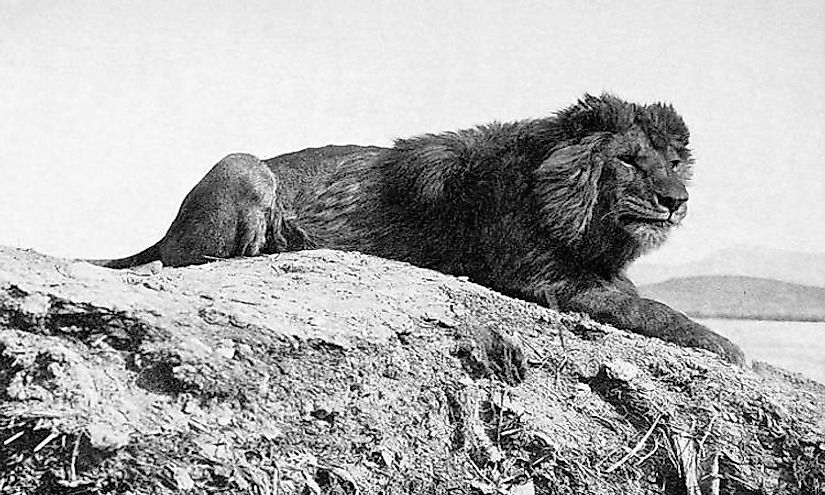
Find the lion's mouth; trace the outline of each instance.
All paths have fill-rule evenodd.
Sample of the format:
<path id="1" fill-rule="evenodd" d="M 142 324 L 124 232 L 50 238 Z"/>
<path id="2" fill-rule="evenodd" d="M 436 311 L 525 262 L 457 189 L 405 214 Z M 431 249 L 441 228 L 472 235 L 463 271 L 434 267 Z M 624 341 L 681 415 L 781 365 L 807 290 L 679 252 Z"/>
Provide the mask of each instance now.
<path id="1" fill-rule="evenodd" d="M 634 217 L 626 217 L 632 222 L 642 223 L 655 226 L 668 227 L 676 226 L 680 223 L 677 219 L 673 218 L 673 215 L 668 215 L 668 218 L 663 219 L 659 218 L 643 217 L 638 216 Z"/>
<path id="2" fill-rule="evenodd" d="M 643 202 L 634 198 L 629 198 L 624 202 L 621 216 L 626 223 L 642 223 L 660 227 L 667 228 L 680 224 L 685 215 L 686 209 L 685 205 L 674 211 L 672 211 L 660 205 Z"/>
<path id="3" fill-rule="evenodd" d="M 624 205 L 624 211 L 622 216 L 626 217 L 629 221 L 657 223 L 669 223 L 672 216 L 669 210 L 660 206 L 642 202 L 629 198 Z"/>

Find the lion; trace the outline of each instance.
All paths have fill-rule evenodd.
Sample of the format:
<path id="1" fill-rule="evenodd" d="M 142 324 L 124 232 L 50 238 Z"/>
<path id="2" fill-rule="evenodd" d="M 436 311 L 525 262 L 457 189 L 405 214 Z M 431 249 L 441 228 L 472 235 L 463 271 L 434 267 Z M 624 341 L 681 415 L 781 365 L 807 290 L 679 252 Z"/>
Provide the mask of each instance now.
<path id="1" fill-rule="evenodd" d="M 277 252 L 286 248 L 286 242 L 282 235 L 282 209 L 278 205 L 276 178 L 271 170 L 257 158 L 248 154 L 237 153 L 229 155 L 218 162 L 186 196 L 177 215 L 164 237 L 154 245 L 132 256 L 113 260 L 86 260 L 92 263 L 111 268 L 128 268 L 159 260 L 166 266 L 177 267 L 205 263 L 213 259 L 256 255 Z"/>
<path id="2" fill-rule="evenodd" d="M 609 94 L 584 96 L 577 103 L 546 118 L 491 124 L 469 129 L 397 140 L 392 148 L 346 146 L 306 150 L 263 161 L 276 177 L 271 186 L 276 212 L 264 213 L 266 201 L 185 200 L 176 221 L 159 245 L 133 257 L 108 262 L 107 267 L 123 267 L 156 259 L 176 267 L 210 258 L 318 248 L 353 250 L 462 276 L 496 291 L 562 311 L 585 313 L 597 321 L 681 345 L 709 350 L 736 364 L 744 363 L 744 355 L 736 345 L 667 305 L 641 297 L 624 273 L 631 261 L 660 246 L 685 217 L 689 196 L 686 188 L 693 164 L 687 126 L 671 105 L 660 103 L 645 105 L 627 102 Z M 251 182 L 243 173 L 218 180 L 213 171 L 189 195 L 220 198 L 215 189 L 228 188 L 230 197 L 240 196 L 238 183 Z M 238 224 L 246 225 L 250 208 L 257 220 L 268 218 L 265 243 L 259 250 L 240 248 Z M 236 154 L 221 161 L 250 163 L 254 158 Z M 246 173 L 265 175 L 257 164 Z M 257 223 L 256 240 L 264 229 Z"/>

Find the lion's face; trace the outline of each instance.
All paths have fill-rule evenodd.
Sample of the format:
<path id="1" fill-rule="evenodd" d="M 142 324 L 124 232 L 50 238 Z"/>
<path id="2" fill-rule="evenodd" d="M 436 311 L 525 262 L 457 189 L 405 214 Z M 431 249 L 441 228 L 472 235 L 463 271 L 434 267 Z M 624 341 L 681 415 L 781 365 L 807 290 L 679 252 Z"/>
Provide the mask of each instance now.
<path id="1" fill-rule="evenodd" d="M 615 201 L 608 216 L 637 241 L 641 253 L 660 246 L 673 228 L 681 223 L 687 212 L 688 193 L 685 186 L 689 178 L 691 162 L 690 154 L 683 142 L 667 139 L 665 133 L 653 134 L 642 125 L 634 124 L 628 130 L 613 137 L 605 152 L 606 164 L 612 171 L 611 176 L 615 178 Z"/>
<path id="2" fill-rule="evenodd" d="M 671 230 L 686 216 L 688 195 L 685 184 L 689 178 L 692 161 L 688 147 L 689 133 L 684 122 L 671 106 L 659 103 L 648 105 L 630 104 L 607 94 L 599 98 L 588 95 L 575 105 L 559 113 L 547 132 L 552 146 L 548 155 L 533 172 L 535 181 L 533 192 L 546 234 L 556 242 L 565 243 L 592 258 L 609 251 L 608 258 L 628 262 L 647 251 L 662 244 Z"/>

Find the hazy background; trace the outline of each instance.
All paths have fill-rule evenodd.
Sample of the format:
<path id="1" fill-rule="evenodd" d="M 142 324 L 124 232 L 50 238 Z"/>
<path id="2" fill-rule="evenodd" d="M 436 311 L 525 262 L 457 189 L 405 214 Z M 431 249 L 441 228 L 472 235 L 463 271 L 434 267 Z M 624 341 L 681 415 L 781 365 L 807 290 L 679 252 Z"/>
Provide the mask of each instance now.
<path id="1" fill-rule="evenodd" d="M 690 125 L 697 164 L 687 224 L 650 261 L 690 259 L 733 244 L 825 252 L 825 1 L 638 2 L 464 1 L 439 2 L 321 1 L 312 2 L 58 1 L 0 1 L 0 243 L 63 256 L 112 257 L 128 255 L 155 242 L 165 232 L 186 192 L 225 154 L 242 150 L 266 157 L 306 147 L 346 143 L 389 145 L 394 138 L 471 126 L 490 121 L 543 116 L 575 102 L 583 93 L 609 91 L 631 101 L 671 101 Z"/>

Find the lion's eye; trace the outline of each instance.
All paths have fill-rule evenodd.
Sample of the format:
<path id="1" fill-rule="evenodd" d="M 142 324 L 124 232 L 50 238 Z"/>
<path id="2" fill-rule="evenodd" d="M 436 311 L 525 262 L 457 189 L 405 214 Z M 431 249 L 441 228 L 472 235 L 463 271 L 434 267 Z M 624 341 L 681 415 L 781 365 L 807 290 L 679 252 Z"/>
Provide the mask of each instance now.
<path id="1" fill-rule="evenodd" d="M 670 161 L 671 169 L 675 169 L 676 168 L 680 165 L 681 161 L 679 160 L 672 160 Z"/>

